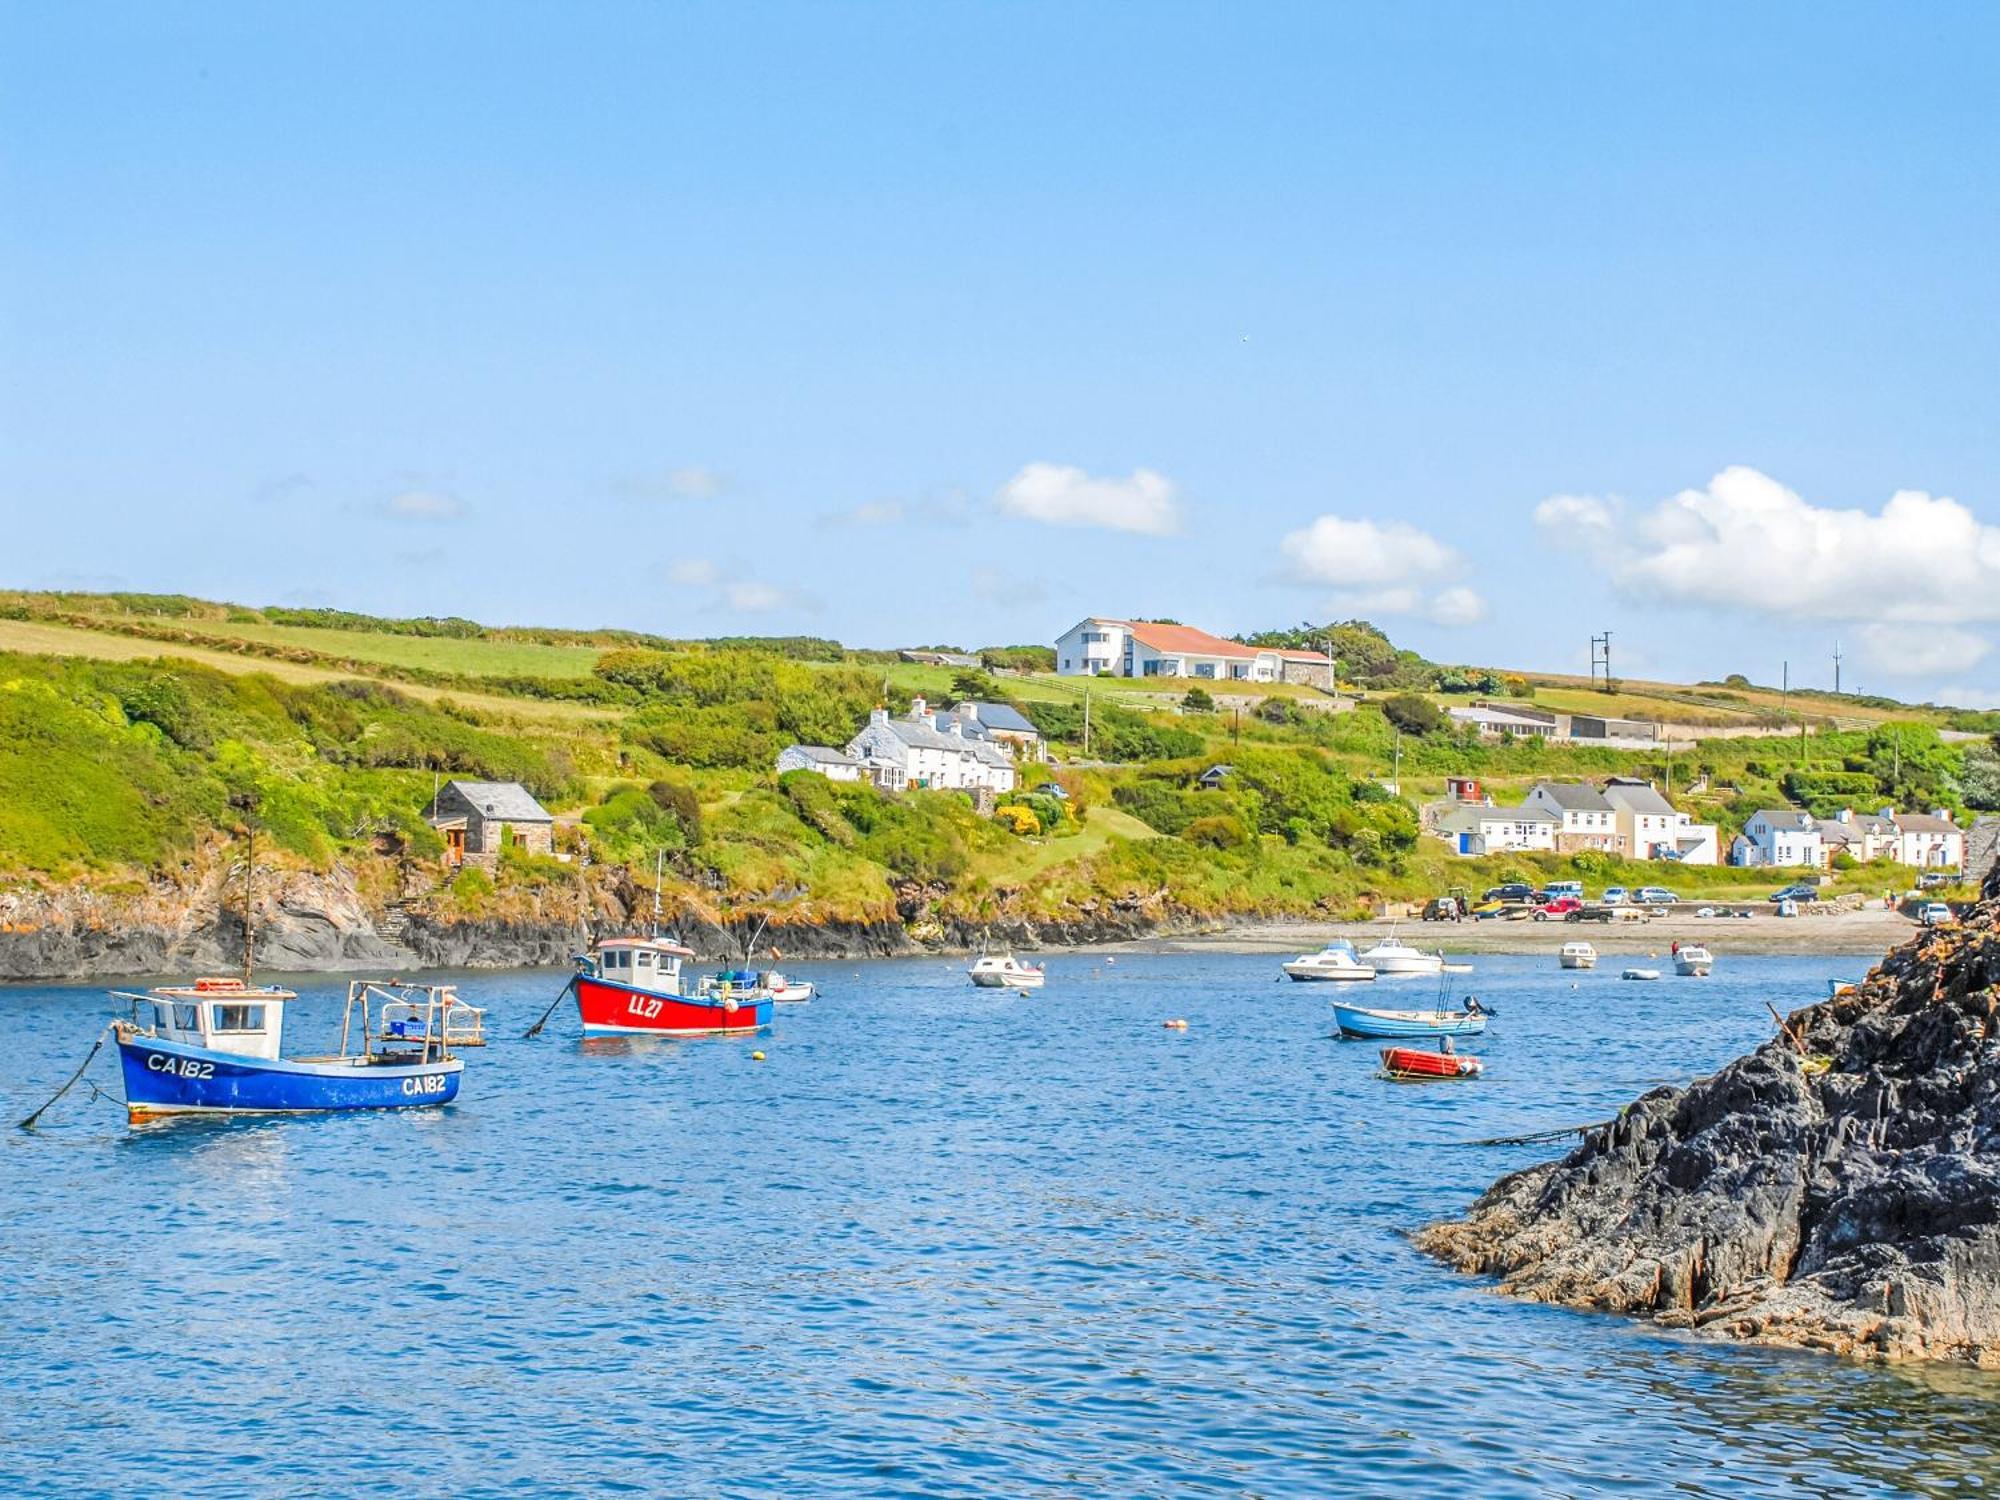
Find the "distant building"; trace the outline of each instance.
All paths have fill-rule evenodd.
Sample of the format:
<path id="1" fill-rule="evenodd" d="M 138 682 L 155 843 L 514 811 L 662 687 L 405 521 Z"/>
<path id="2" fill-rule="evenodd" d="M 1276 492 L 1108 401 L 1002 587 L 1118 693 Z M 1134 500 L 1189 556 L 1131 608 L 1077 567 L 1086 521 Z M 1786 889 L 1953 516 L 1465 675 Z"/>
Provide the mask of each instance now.
<path id="1" fill-rule="evenodd" d="M 1776 868 L 1817 867 L 1823 865 L 1823 847 L 1818 822 L 1811 814 L 1794 809 L 1765 809 L 1754 812 L 1746 822 L 1743 833 L 1731 843 L 1731 864 L 1747 866 L 1767 866 Z"/>
<path id="2" fill-rule="evenodd" d="M 1612 809 L 1618 834 L 1618 852 L 1632 858 L 1648 860 L 1679 857 L 1677 835 L 1682 817 L 1648 780 L 1613 777 L 1604 786 L 1602 795 Z"/>
<path id="3" fill-rule="evenodd" d="M 496 861 L 502 848 L 510 844 L 533 853 L 553 853 L 553 818 L 520 783 L 453 780 L 443 783 L 423 817 L 445 839 L 447 863 L 455 867 L 465 864 L 489 865 Z"/>
<path id="4" fill-rule="evenodd" d="M 982 659 L 976 654 L 924 649 L 905 649 L 898 652 L 899 660 L 911 663 L 962 669 L 976 669 L 982 667 Z"/>
<path id="5" fill-rule="evenodd" d="M 1900 814 L 1884 808 L 1882 816 L 1894 822 L 1899 836 L 1898 862 L 1920 869 L 1962 869 L 1965 857 L 1965 835 L 1944 809 L 1938 809 L 1929 814 L 1916 813 Z"/>
<path id="6" fill-rule="evenodd" d="M 1552 851 L 1556 848 L 1560 818 L 1535 806 L 1499 807 L 1480 803 L 1452 807 L 1439 817 L 1434 829 L 1461 856 L 1475 856 L 1515 850 Z"/>
<path id="7" fill-rule="evenodd" d="M 1252 647 L 1187 626 L 1091 616 L 1062 634 L 1056 641 L 1057 672 L 1066 675 L 1101 675 L 1134 678 L 1163 677 L 1251 683 L 1298 682 L 1332 688 L 1332 667 L 1325 654 L 1302 650 Z"/>
<path id="8" fill-rule="evenodd" d="M 893 719 L 885 708 L 873 711 L 869 722 L 844 749 L 860 765 L 862 774 L 886 791 L 922 788 L 964 790 L 1002 794 L 1013 790 L 1018 780 L 1013 755 L 993 741 L 966 735 L 962 718 L 933 713 L 920 696 L 906 718 Z"/>
<path id="9" fill-rule="evenodd" d="M 1892 817 L 1878 814 L 1858 814 L 1844 807 L 1835 817 L 1815 820 L 1821 838 L 1822 860 L 1829 865 L 1835 856 L 1845 854 L 1857 862 L 1868 863 L 1880 858 L 1898 859 L 1901 847 L 1901 835 Z"/>
<path id="10" fill-rule="evenodd" d="M 1575 741 L 1634 741 L 1651 742 L 1660 739 L 1660 726 L 1653 722 L 1585 714 L 1570 714 L 1569 719 L 1569 736 Z"/>
<path id="11" fill-rule="evenodd" d="M 1619 845 L 1617 818 L 1612 806 L 1598 789 L 1585 783 L 1543 782 L 1535 784 L 1523 802 L 1555 815 L 1559 819 L 1555 847 L 1558 852 L 1571 853 L 1587 850 L 1617 852 Z"/>
<path id="12" fill-rule="evenodd" d="M 1452 707 L 1447 711 L 1454 724 L 1472 729 L 1484 738 L 1495 739 L 1507 735 L 1555 740 L 1561 738 L 1558 723 L 1554 716 L 1519 707 L 1481 702 L 1468 706 Z"/>
<path id="13" fill-rule="evenodd" d="M 963 724 L 962 732 L 974 738 L 993 742 L 1025 759 L 1038 760 L 1045 759 L 1043 738 L 1034 723 L 1010 704 L 963 701 L 953 709 L 953 715 Z"/>
<path id="14" fill-rule="evenodd" d="M 1195 788 L 1202 790 L 1220 790 L 1235 773 L 1232 765 L 1224 763 L 1210 766 L 1195 778 Z"/>
<path id="15" fill-rule="evenodd" d="M 2000 861 L 2000 817 L 1990 814 L 1976 819 L 1966 833 L 1965 863 L 1962 867 L 1966 880 L 1982 885 L 1986 877 Z"/>
<path id="16" fill-rule="evenodd" d="M 834 781 L 857 781 L 863 779 L 864 769 L 861 761 L 844 750 L 826 746 L 792 745 L 781 751 L 777 759 L 776 768 L 779 773 L 801 770 L 814 771 Z"/>

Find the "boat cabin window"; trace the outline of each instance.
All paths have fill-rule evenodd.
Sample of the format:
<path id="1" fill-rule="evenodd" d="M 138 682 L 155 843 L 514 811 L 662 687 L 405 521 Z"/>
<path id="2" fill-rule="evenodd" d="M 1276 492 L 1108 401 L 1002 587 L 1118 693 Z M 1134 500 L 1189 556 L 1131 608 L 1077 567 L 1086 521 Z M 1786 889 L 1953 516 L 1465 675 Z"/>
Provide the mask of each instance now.
<path id="1" fill-rule="evenodd" d="M 163 1003 L 155 1003 L 152 1007 L 155 1028 L 163 1030 L 170 1027 L 170 1007 Z"/>
<path id="2" fill-rule="evenodd" d="M 196 1032 L 200 1030 L 198 1007 L 193 1004 L 175 1004 L 174 1009 L 174 1029 L 189 1032 Z"/>
<path id="3" fill-rule="evenodd" d="M 653 969 L 655 954 L 650 950 L 636 950 L 634 955 L 636 967 L 642 969 Z"/>
<path id="4" fill-rule="evenodd" d="M 629 950 L 613 949 L 605 952 L 603 956 L 604 965 L 605 969 L 620 969 L 630 967 L 631 956 Z"/>
<path id="5" fill-rule="evenodd" d="M 260 1004 L 217 1004 L 212 1007 L 213 1030 L 219 1032 L 260 1032 L 264 1030 L 265 1007 Z"/>

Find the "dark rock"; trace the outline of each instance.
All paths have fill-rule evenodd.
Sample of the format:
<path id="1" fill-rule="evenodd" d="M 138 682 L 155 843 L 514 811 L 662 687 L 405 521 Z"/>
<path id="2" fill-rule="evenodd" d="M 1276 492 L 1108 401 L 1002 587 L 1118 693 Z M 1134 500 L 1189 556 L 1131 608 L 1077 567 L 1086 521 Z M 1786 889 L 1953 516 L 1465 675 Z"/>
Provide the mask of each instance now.
<path id="1" fill-rule="evenodd" d="M 1859 988 L 1788 1017 L 1789 1032 L 1688 1088 L 1655 1090 L 1589 1133 L 1566 1158 L 1504 1177 L 1473 1205 L 1465 1220 L 1427 1226 L 1417 1245 L 1463 1270 L 1498 1276 L 1503 1291 L 1528 1298 L 1632 1314 L 1712 1335 L 1828 1350 L 1861 1359 L 1944 1358 L 2000 1369 L 2000 990 L 2000 892 L 1993 884 L 1961 929 L 1925 934 L 1889 955 Z"/>

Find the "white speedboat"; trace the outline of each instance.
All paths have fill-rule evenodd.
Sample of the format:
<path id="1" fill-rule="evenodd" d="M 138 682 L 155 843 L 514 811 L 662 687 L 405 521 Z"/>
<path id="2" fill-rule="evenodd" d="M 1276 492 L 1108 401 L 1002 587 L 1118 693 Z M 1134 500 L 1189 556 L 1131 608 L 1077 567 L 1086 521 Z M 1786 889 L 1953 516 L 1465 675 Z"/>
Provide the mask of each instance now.
<path id="1" fill-rule="evenodd" d="M 807 1003 L 815 997 L 815 986 L 811 981 L 790 980 L 778 971 L 767 971 L 760 976 L 760 983 L 769 993 L 774 1001 L 782 1003 Z"/>
<path id="2" fill-rule="evenodd" d="M 1353 944 L 1344 938 L 1329 941 L 1320 952 L 1303 955 L 1283 965 L 1283 972 L 1295 981 L 1364 981 L 1375 979 L 1375 969 L 1359 962 Z"/>
<path id="3" fill-rule="evenodd" d="M 1036 989 L 1044 984 L 1046 977 L 1042 966 L 1023 963 L 1011 954 L 1001 955 L 982 955 L 967 972 L 974 986 L 985 988 Z"/>
<path id="4" fill-rule="evenodd" d="M 1661 977 L 1660 972 L 1656 969 L 1637 967 L 1628 967 L 1621 973 L 1621 979 L 1629 981 L 1657 981 Z"/>
<path id="5" fill-rule="evenodd" d="M 1714 961 L 1708 949 L 1703 944 L 1681 944 L 1674 952 L 1674 962 L 1677 975 L 1688 977 L 1705 977 L 1709 975 Z"/>
<path id="6" fill-rule="evenodd" d="M 1358 962 L 1378 975 L 1436 975 L 1442 973 L 1444 961 L 1441 952 L 1425 953 L 1403 942 L 1392 933 L 1358 956 Z"/>
<path id="7" fill-rule="evenodd" d="M 1559 951 L 1559 963 L 1561 968 L 1567 970 L 1591 969 L 1595 966 L 1598 955 L 1593 945 L 1586 941 L 1571 941 L 1563 944 Z"/>

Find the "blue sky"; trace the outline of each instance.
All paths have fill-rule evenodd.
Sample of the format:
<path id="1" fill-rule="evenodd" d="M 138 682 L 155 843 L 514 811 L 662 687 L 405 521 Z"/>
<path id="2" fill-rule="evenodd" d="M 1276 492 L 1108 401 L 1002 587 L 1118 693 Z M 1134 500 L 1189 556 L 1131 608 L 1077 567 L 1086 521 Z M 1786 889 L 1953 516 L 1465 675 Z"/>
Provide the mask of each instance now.
<path id="1" fill-rule="evenodd" d="M 1050 5 L 68 5 L 0 5 L 0 583 L 182 590 L 233 599 L 697 633 L 815 631 L 862 644 L 1047 640 L 1084 613 L 1169 615 L 1224 631 L 1358 612 L 1439 658 L 1582 670 L 1591 631 L 1611 628 L 1622 671 L 1821 683 L 1842 640 L 1847 687 L 2000 702 L 2000 528 L 1995 64 L 2000 14 L 1977 7 Z"/>

